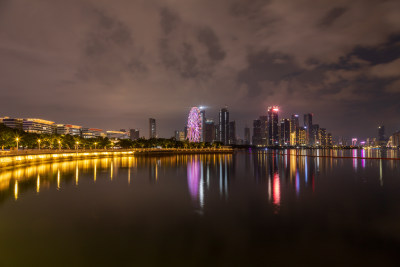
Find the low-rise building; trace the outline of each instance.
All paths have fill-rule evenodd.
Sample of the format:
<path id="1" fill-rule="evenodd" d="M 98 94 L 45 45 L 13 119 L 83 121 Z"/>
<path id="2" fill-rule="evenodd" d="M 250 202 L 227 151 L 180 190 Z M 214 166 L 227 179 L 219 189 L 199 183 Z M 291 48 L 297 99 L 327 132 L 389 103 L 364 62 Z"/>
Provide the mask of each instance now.
<path id="1" fill-rule="evenodd" d="M 92 128 L 83 128 L 81 129 L 82 135 L 82 137 L 86 139 L 101 137 L 105 137 L 106 135 L 103 131 L 102 129 Z"/>
<path id="2" fill-rule="evenodd" d="M 66 134 L 77 136 L 81 136 L 81 132 L 82 126 L 73 125 L 69 124 L 57 124 L 56 130 L 57 134 L 64 135 L 68 135 Z"/>
<path id="3" fill-rule="evenodd" d="M 107 137 L 110 139 L 115 139 L 113 140 L 120 139 L 129 139 L 129 134 L 128 136 L 127 132 L 121 131 L 106 131 Z"/>
<path id="4" fill-rule="evenodd" d="M 43 120 L 45 119 L 31 118 L 25 118 L 27 119 L 23 119 L 23 129 L 25 132 L 41 134 L 51 134 L 55 133 L 55 125 L 53 121 Z"/>
<path id="5" fill-rule="evenodd" d="M 23 119 L 21 118 L 3 118 L 3 124 L 8 127 L 11 128 L 16 129 L 23 130 Z"/>
<path id="6" fill-rule="evenodd" d="M 176 141 L 185 141 L 185 132 L 183 131 L 175 131 L 174 136 Z"/>

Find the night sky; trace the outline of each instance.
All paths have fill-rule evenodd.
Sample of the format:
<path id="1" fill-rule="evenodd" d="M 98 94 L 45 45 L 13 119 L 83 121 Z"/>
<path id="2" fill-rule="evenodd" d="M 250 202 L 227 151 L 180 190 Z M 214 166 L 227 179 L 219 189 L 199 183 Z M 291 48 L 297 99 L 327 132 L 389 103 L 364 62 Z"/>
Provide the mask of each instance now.
<path id="1" fill-rule="evenodd" d="M 141 135 L 148 136 L 148 117 L 156 117 L 159 137 L 171 137 L 174 130 L 183 130 L 190 106 L 207 105 L 206 116 L 217 120 L 218 109 L 227 105 L 232 119 L 237 121 L 237 134 L 242 137 L 244 125 L 252 126 L 252 121 L 265 113 L 268 105 L 280 105 L 281 111 L 280 118 L 288 117 L 293 113 L 301 114 L 314 113 L 314 122 L 325 128 L 335 136 L 360 137 L 376 137 L 378 124 L 384 124 L 389 135 L 400 128 L 400 1 L 368 0 L 335 1 L 295 0 L 291 1 L 223 0 L 140 0 L 134 1 L 110 0 L 0 0 L 0 116 L 21 117 L 38 117 L 54 121 L 104 129 L 141 128 Z"/>

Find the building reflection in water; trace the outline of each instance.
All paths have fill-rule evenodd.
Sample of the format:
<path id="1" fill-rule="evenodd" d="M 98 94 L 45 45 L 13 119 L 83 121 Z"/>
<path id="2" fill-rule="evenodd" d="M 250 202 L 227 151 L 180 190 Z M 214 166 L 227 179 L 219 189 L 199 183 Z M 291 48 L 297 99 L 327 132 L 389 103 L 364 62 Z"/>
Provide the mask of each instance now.
<path id="1" fill-rule="evenodd" d="M 253 184 L 262 191 L 264 197 L 277 213 L 282 209 L 282 203 L 286 203 L 286 199 L 297 198 L 309 192 L 314 192 L 318 184 L 319 168 L 325 176 L 329 170 L 342 168 L 344 163 L 357 171 L 357 150 L 339 151 L 317 151 L 289 149 L 285 150 L 250 150 L 236 154 L 179 155 L 156 157 L 137 157 L 133 156 L 110 158 L 101 158 L 48 163 L 44 164 L 33 165 L 0 171 L 0 202 L 8 198 L 21 199 L 27 191 L 41 193 L 52 186 L 59 191 L 68 184 L 77 186 L 85 182 L 98 183 L 102 179 L 106 180 L 117 181 L 122 173 L 125 184 L 131 185 L 135 182 L 136 177 L 149 177 L 150 183 L 155 185 L 165 177 L 170 178 L 172 170 L 173 176 L 186 175 L 187 190 L 196 207 L 203 209 L 212 195 L 225 201 L 233 193 L 229 191 L 235 183 L 236 179 L 242 179 Z M 376 177 L 382 187 L 385 168 L 393 168 L 397 166 L 389 161 L 372 161 L 367 165 L 365 159 L 361 159 L 362 170 L 375 164 L 380 169 L 376 171 Z M 321 153 L 322 157 L 326 155 L 341 156 L 353 156 L 353 159 L 336 159 L 315 157 Z M 374 156 L 381 152 L 361 150 L 361 158 L 371 154 Z M 397 154 L 387 152 L 391 156 Z"/>
<path id="2" fill-rule="evenodd" d="M 281 199 L 280 179 L 279 176 L 278 171 L 274 173 L 273 184 L 273 203 L 275 206 L 275 211 L 278 212 L 279 210 Z"/>
<path id="3" fill-rule="evenodd" d="M 366 161 L 365 157 L 366 157 L 365 153 L 365 149 L 362 149 L 361 152 L 361 157 L 364 159 L 361 159 L 361 163 L 363 169 L 364 168 L 366 167 Z"/>
<path id="4" fill-rule="evenodd" d="M 357 170 L 357 149 L 353 149 L 352 151 L 353 163 L 353 168 L 356 172 Z"/>
<path id="5" fill-rule="evenodd" d="M 189 192 L 193 200 L 197 200 L 198 198 L 200 182 L 200 162 L 197 156 L 193 156 L 188 160 L 187 169 L 187 180 L 188 184 Z"/>

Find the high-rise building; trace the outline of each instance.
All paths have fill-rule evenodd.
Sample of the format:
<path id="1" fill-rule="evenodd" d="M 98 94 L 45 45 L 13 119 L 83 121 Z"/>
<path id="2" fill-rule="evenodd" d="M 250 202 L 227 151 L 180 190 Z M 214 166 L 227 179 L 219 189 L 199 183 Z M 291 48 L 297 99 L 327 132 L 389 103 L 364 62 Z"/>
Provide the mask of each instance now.
<path id="1" fill-rule="evenodd" d="M 386 128 L 382 125 L 378 127 L 378 140 L 381 141 L 386 141 L 385 129 Z"/>
<path id="2" fill-rule="evenodd" d="M 400 131 L 394 133 L 392 134 L 394 135 L 390 136 L 388 144 L 389 147 L 399 147 L 400 145 Z"/>
<path id="3" fill-rule="evenodd" d="M 253 123 L 253 132 L 252 141 L 252 145 L 257 146 L 263 145 L 262 134 L 262 125 L 261 120 L 254 120 Z"/>
<path id="4" fill-rule="evenodd" d="M 298 144 L 304 146 L 307 144 L 307 131 L 305 127 L 299 127 L 298 132 Z"/>
<path id="5" fill-rule="evenodd" d="M 312 122 L 313 114 L 309 113 L 305 114 L 304 115 L 304 125 L 306 132 L 306 139 L 307 139 L 306 143 L 309 145 L 313 144 L 312 136 L 311 131 L 312 133 Z"/>
<path id="6" fill-rule="evenodd" d="M 136 140 L 140 138 L 140 133 L 139 129 L 130 129 L 130 139 L 132 140 Z"/>
<path id="7" fill-rule="evenodd" d="M 290 128 L 290 136 L 291 136 L 290 140 L 290 144 L 293 146 L 298 145 L 299 143 L 299 136 L 298 138 L 299 130 L 299 115 L 295 114 L 293 114 L 291 115 Z"/>
<path id="8" fill-rule="evenodd" d="M 200 107 L 200 115 L 201 125 L 200 142 L 205 142 L 205 125 L 206 119 L 205 114 L 205 110 Z"/>
<path id="9" fill-rule="evenodd" d="M 320 128 L 319 131 L 319 137 L 320 145 L 323 146 L 327 146 L 327 133 L 325 128 Z"/>
<path id="10" fill-rule="evenodd" d="M 266 146 L 268 143 L 267 139 L 268 133 L 268 116 L 260 116 L 259 119 L 261 123 L 261 141 L 259 145 L 261 145 Z"/>
<path id="11" fill-rule="evenodd" d="M 153 118 L 149 118 L 149 136 L 150 140 L 152 138 L 157 138 L 156 129 L 156 120 Z"/>
<path id="12" fill-rule="evenodd" d="M 319 124 L 313 124 L 312 127 L 311 131 L 310 135 L 311 133 L 311 138 L 312 142 L 311 145 L 320 145 L 319 132 Z"/>
<path id="13" fill-rule="evenodd" d="M 229 138 L 228 142 L 231 146 L 232 145 L 236 144 L 236 126 L 235 121 L 230 121 L 229 124 Z"/>
<path id="14" fill-rule="evenodd" d="M 219 113 L 219 126 L 218 124 L 219 130 L 218 132 L 219 136 L 218 141 L 222 142 L 224 144 L 228 144 L 229 136 L 229 112 L 227 108 L 227 107 L 223 108 L 222 108 Z"/>
<path id="15" fill-rule="evenodd" d="M 328 132 L 327 137 L 326 145 L 330 147 L 333 146 L 332 134 L 330 132 L 329 134 Z"/>
<path id="16" fill-rule="evenodd" d="M 213 120 L 209 119 L 208 118 L 205 122 L 205 131 L 204 142 L 212 143 L 213 142 L 216 140 L 216 128 Z"/>
<path id="17" fill-rule="evenodd" d="M 267 133 L 267 144 L 270 145 L 279 145 L 278 118 L 279 107 L 277 106 L 270 106 L 272 107 L 268 107 L 267 116 L 268 116 Z"/>
<path id="18" fill-rule="evenodd" d="M 283 145 L 290 145 L 290 120 L 288 119 L 282 119 L 280 125 L 280 144 Z"/>
<path id="19" fill-rule="evenodd" d="M 250 145 L 250 128 L 246 126 L 244 129 L 244 145 Z"/>

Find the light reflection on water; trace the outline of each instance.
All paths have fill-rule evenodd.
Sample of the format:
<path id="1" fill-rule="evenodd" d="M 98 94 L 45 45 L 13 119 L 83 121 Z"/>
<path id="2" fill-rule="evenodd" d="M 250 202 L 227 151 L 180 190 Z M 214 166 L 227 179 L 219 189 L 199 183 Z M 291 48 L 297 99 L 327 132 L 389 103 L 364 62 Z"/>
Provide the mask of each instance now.
<path id="1" fill-rule="evenodd" d="M 111 182 L 116 177 L 120 179 L 118 169 L 127 169 L 127 184 L 131 184 L 131 176 L 137 168 L 148 166 L 149 174 L 149 181 L 156 184 L 159 180 L 160 173 L 166 168 L 175 168 L 181 166 L 186 166 L 187 188 L 192 201 L 198 202 L 200 207 L 204 207 L 206 200 L 206 193 L 210 190 L 210 186 L 217 186 L 220 198 L 227 200 L 229 196 L 230 175 L 234 173 L 238 162 L 233 155 L 211 154 L 213 155 L 189 155 L 141 158 L 130 156 L 114 158 L 101 158 L 49 163 L 2 170 L 0 174 L 0 194 L 12 195 L 6 192 L 13 192 L 15 201 L 21 196 L 20 187 L 32 179 L 36 179 L 36 193 L 54 185 L 60 191 L 65 181 L 70 179 L 73 173 L 75 187 L 79 185 L 80 179 L 88 179 L 88 173 L 92 173 L 93 183 L 97 181 L 98 172 L 108 172 L 108 176 Z M 304 150 L 291 150 L 287 149 L 283 151 L 261 150 L 250 153 L 246 153 L 245 166 L 239 166 L 248 174 L 252 173 L 256 183 L 266 183 L 266 193 L 271 203 L 278 209 L 281 204 L 282 185 L 287 192 L 292 184 L 296 196 L 298 197 L 303 189 L 309 187 L 315 192 L 315 177 L 319 174 L 321 161 L 323 161 L 323 171 L 328 171 L 333 168 L 340 167 L 346 159 L 334 158 L 320 158 L 319 156 L 331 155 L 335 157 L 341 157 L 350 156 L 342 151 L 332 151 L 316 150 L 311 154 L 317 157 L 308 157 Z M 370 160 L 364 158 L 377 156 L 396 157 L 397 153 L 392 151 L 386 152 L 383 156 L 381 151 L 361 150 L 354 149 L 347 152 L 351 155 L 353 169 L 357 174 L 359 161 L 364 170 L 367 166 L 367 162 L 379 163 L 378 172 L 379 186 L 383 186 L 384 179 L 383 162 L 387 168 L 391 169 L 397 166 L 396 160 Z M 253 166 L 248 165 L 250 161 L 254 162 Z M 217 183 L 212 182 L 215 177 Z"/>
<path id="2" fill-rule="evenodd" d="M 0 228 L 0 249 L 5 237 L 1 235 L 8 232 L 23 241 L 30 228 L 19 222 L 32 220 L 47 225 L 41 231 L 49 231 L 43 242 L 53 234 L 65 232 L 64 238 L 75 244 L 70 238 L 76 229 L 87 224 L 91 226 L 84 229 L 80 237 L 87 247 L 93 246 L 93 251 L 101 250 L 97 234 L 108 238 L 120 249 L 127 247 L 137 258 L 131 260 L 154 258 L 163 250 L 168 255 L 183 257 L 181 251 L 193 247 L 186 255 L 192 255 L 196 250 L 208 260 L 211 250 L 219 251 L 214 245 L 231 248 L 217 252 L 222 261 L 236 263 L 235 258 L 243 256 L 244 264 L 253 259 L 267 260 L 275 255 L 286 255 L 285 240 L 299 248 L 297 258 L 306 257 L 311 250 L 323 254 L 325 250 L 340 248 L 349 253 L 365 253 L 357 250 L 360 240 L 369 244 L 377 241 L 385 243 L 381 233 L 390 233 L 395 245 L 400 243 L 400 238 L 396 237 L 400 230 L 394 223 L 400 216 L 400 200 L 397 196 L 400 189 L 400 164 L 398 160 L 376 159 L 365 159 L 365 157 L 397 157 L 397 151 L 361 150 L 312 150 L 263 150 L 243 151 L 232 154 L 179 155 L 156 157 L 137 157 L 133 156 L 90 159 L 42 164 L 2 170 L 0 174 L 0 215 L 4 219 Z M 53 200 L 60 209 L 51 209 L 37 199 Z M 378 253 L 389 253 L 393 247 L 388 246 Z M 113 262 L 122 257 L 117 252 L 113 252 Z M 74 227 L 58 225 L 65 220 Z M 59 250 L 70 250 L 61 244 Z M 126 240 L 122 245 L 115 240 Z M 19 231 L 27 230 L 18 237 Z M 76 203 L 73 198 L 80 198 Z M 229 247 L 232 242 L 236 247 Z"/>

